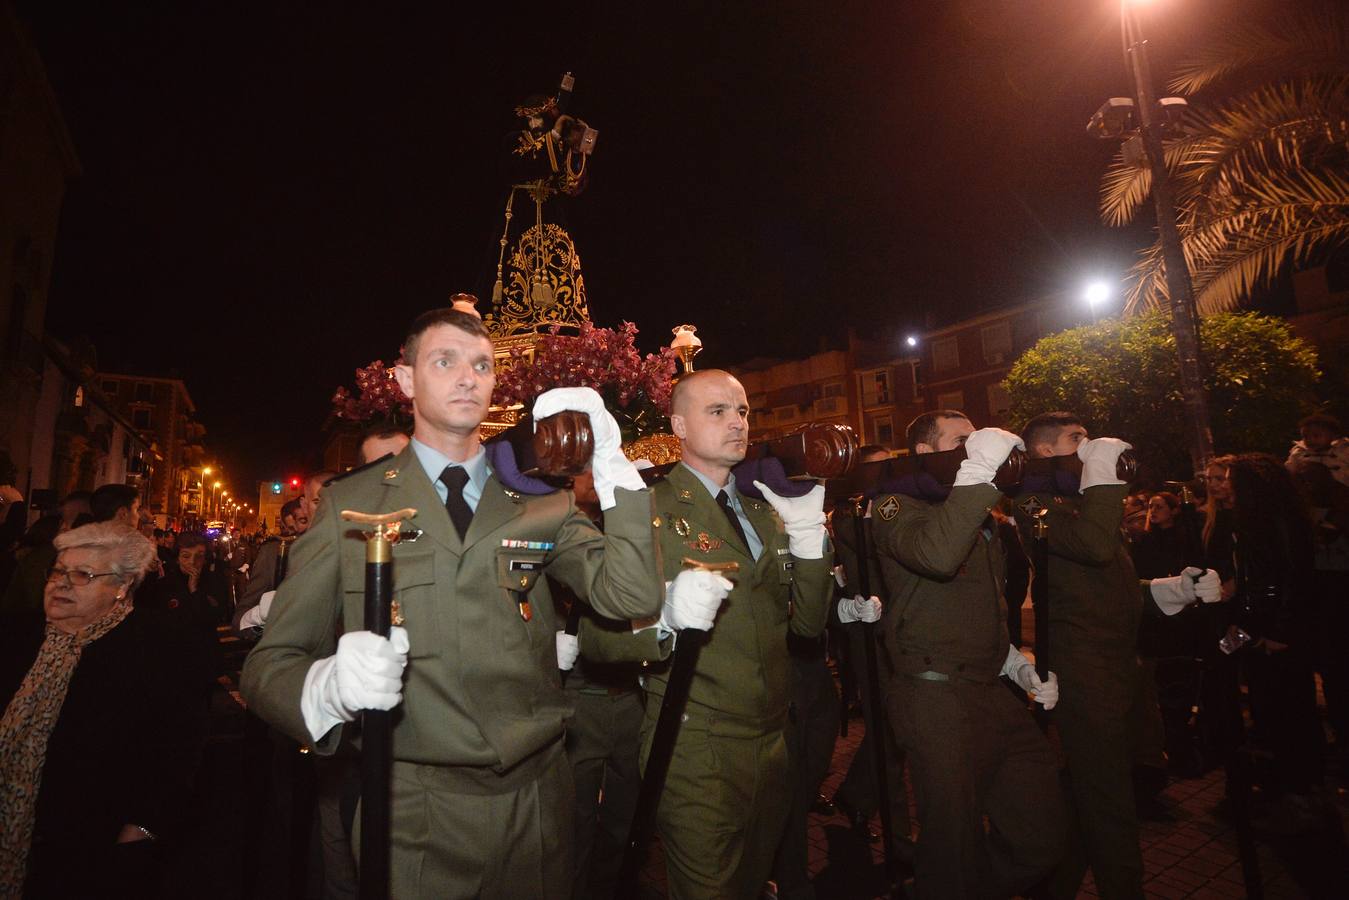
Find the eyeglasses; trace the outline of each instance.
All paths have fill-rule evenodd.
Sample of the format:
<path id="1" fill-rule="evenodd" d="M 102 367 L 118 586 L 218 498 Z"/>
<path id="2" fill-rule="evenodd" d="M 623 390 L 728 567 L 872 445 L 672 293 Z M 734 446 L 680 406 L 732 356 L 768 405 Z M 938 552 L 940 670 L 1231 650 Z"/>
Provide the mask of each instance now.
<path id="1" fill-rule="evenodd" d="M 117 576 L 121 573 L 113 572 L 93 572 L 83 569 L 69 569 L 53 566 L 46 571 L 46 582 L 64 581 L 74 587 L 80 587 L 89 586 L 97 577 Z"/>

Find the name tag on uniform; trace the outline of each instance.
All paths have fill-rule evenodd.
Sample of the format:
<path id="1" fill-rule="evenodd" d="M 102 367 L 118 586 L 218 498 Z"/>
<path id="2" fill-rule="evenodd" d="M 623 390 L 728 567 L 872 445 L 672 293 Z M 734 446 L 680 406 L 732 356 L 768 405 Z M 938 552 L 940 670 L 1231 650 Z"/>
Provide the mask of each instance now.
<path id="1" fill-rule="evenodd" d="M 790 554 L 790 548 L 777 548 L 776 552 L 778 556 L 785 556 Z"/>
<path id="2" fill-rule="evenodd" d="M 542 563 L 534 560 L 512 559 L 509 563 L 509 570 L 514 571 L 534 572 L 539 571 L 542 567 Z"/>

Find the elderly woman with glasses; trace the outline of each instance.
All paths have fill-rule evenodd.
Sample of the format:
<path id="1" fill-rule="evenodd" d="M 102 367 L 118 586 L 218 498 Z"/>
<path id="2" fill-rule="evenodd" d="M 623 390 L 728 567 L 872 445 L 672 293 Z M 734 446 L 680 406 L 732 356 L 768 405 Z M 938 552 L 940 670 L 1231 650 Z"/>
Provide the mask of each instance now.
<path id="1" fill-rule="evenodd" d="M 172 831 L 179 803 L 189 794 L 203 739 L 209 676 L 203 668 L 201 640 L 154 613 L 133 609 L 131 597 L 155 557 L 154 544 L 128 525 L 106 522 L 76 528 L 55 538 L 58 556 L 47 574 L 41 614 L 16 617 L 0 625 L 0 857 L 0 897 L 88 897 L 153 895 L 157 837 Z"/>

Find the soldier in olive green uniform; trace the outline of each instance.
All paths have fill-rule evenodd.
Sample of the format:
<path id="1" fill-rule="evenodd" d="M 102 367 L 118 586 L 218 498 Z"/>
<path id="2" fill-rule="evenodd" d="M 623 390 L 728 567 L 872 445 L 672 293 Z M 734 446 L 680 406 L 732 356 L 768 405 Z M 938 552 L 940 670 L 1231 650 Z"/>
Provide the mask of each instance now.
<path id="1" fill-rule="evenodd" d="M 874 540 L 890 604 L 884 619 L 894 675 L 889 689 L 890 719 L 897 743 L 907 752 L 920 825 L 915 862 L 915 886 L 919 898 L 1004 897 L 1024 890 L 1050 871 L 1062 853 L 1065 819 L 1051 748 L 1022 706 L 998 679 L 1005 673 L 1049 708 L 1057 698 L 1057 680 L 1041 683 L 1029 662 L 1009 644 L 1001 580 L 1004 572 L 1001 548 L 988 514 L 1000 495 L 992 475 L 1020 440 L 998 429 L 975 430 L 962 413 L 948 410 L 922 415 L 909 426 L 909 448 L 919 453 L 953 449 L 965 442 L 968 456 L 945 503 L 934 504 L 899 495 L 881 495 L 873 501 Z"/>
<path id="2" fill-rule="evenodd" d="M 1090 440 L 1079 418 L 1066 413 L 1051 413 L 1033 418 L 1022 432 L 1030 456 L 1045 457 L 1075 453 L 1084 461 L 1079 496 L 1053 497 L 1024 494 L 1017 498 L 1018 520 L 1028 547 L 1034 541 L 1029 529 L 1035 509 L 1046 509 L 1049 593 L 1048 660 L 1070 687 L 1053 715 L 1067 764 L 1068 791 L 1072 814 L 1067 853 L 1048 883 L 1053 897 L 1074 898 L 1089 865 L 1099 894 L 1104 898 L 1142 898 L 1143 869 L 1131 771 L 1135 736 L 1130 731 L 1130 709 L 1138 699 L 1136 641 L 1145 603 L 1170 616 L 1192 602 L 1217 600 L 1216 575 L 1208 575 L 1196 585 L 1199 569 L 1187 569 L 1184 576 L 1139 582 L 1120 532 L 1127 485 L 1116 477 L 1116 460 L 1129 445 L 1113 437 Z"/>
<path id="3" fill-rule="evenodd" d="M 739 567 L 699 659 L 657 814 L 672 899 L 756 897 L 768 877 L 790 805 L 789 766 L 785 736 L 791 672 L 787 633 L 815 637 L 824 630 L 832 587 L 832 557 L 824 528 L 822 486 L 799 498 L 780 498 L 760 486 L 768 502 L 747 498 L 737 488 L 729 469 L 745 456 L 747 403 L 742 385 L 727 373 L 707 369 L 682 379 L 672 400 L 672 426 L 682 442 L 683 461 L 653 487 L 666 580 L 677 577 L 685 556 L 706 563 L 736 562 Z M 600 632 L 582 629 L 581 653 L 595 658 L 663 660 L 673 647 L 661 623 L 616 640 Z M 643 754 L 646 758 L 666 685 L 665 667 L 651 666 L 645 679 L 647 699 Z M 724 491 L 726 508 L 715 498 Z"/>
<path id="4" fill-rule="evenodd" d="M 571 890 L 572 783 L 561 740 L 570 705 L 559 685 L 553 606 L 542 575 L 545 571 L 609 616 L 624 618 L 655 613 L 663 595 L 649 493 L 619 451 L 616 425 L 590 389 L 551 390 L 535 402 L 540 419 L 564 407 L 588 413 L 595 432 L 596 488 L 606 509 L 606 533 L 601 535 L 565 492 L 528 498 L 506 490 L 492 474 L 476 436 L 494 384 L 491 342 L 476 317 L 435 309 L 413 324 L 397 374 L 402 388 L 414 401 L 415 439 L 396 459 L 333 484 L 313 525 L 292 549 L 291 574 L 279 587 L 264 636 L 245 664 L 241 690 L 258 715 L 321 754 L 330 753 L 360 709 L 393 709 L 392 897 L 566 897 Z M 405 623 L 387 639 L 363 630 L 365 540 L 360 531 L 339 519 L 340 509 L 385 512 L 407 507 L 418 512 L 404 527 L 421 535 L 393 546 L 394 597 Z"/>

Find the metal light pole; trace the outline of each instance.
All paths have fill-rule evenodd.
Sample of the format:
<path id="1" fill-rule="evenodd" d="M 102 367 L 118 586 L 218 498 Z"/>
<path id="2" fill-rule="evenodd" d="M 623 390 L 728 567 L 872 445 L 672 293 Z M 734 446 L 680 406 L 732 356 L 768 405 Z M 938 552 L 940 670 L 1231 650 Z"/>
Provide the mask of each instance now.
<path id="1" fill-rule="evenodd" d="M 1131 0 L 1122 0 L 1122 18 L 1125 44 L 1133 78 L 1140 135 L 1152 178 L 1152 189 L 1172 317 L 1172 328 L 1178 350 L 1183 404 L 1191 431 L 1190 451 L 1195 474 L 1202 472 L 1213 455 L 1213 443 L 1203 379 L 1203 365 L 1198 336 L 1198 315 L 1192 290 L 1190 274 L 1177 226 L 1174 194 L 1169 179 L 1157 120 L 1156 99 L 1153 92 L 1146 40 L 1143 36 L 1137 12 L 1131 9 Z"/>

